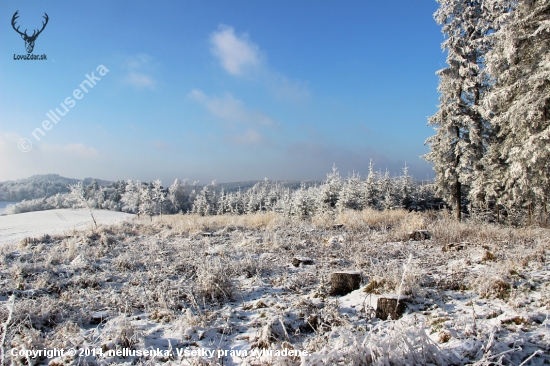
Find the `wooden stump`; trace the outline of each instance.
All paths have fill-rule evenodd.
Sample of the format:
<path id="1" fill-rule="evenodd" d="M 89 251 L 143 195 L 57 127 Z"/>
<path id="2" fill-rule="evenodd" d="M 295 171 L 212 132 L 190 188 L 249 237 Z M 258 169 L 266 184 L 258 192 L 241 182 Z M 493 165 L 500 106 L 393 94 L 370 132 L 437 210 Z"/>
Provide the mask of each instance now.
<path id="1" fill-rule="evenodd" d="M 429 231 L 425 230 L 414 230 L 416 231 L 409 232 L 409 240 L 418 241 L 428 240 L 431 239 L 431 235 Z"/>
<path id="2" fill-rule="evenodd" d="M 100 311 L 96 312 L 91 315 L 90 324 L 94 325 L 103 323 L 107 319 L 111 316 L 110 315 L 108 311 Z"/>
<path id="3" fill-rule="evenodd" d="M 295 257 L 294 257 L 292 261 L 293 266 L 298 267 L 301 265 L 299 264 L 306 265 L 311 265 L 314 263 L 312 259 L 307 257 L 299 256 Z"/>
<path id="4" fill-rule="evenodd" d="M 332 273 L 331 278 L 331 287 L 330 296 L 345 295 L 351 292 L 360 288 L 361 276 L 359 272 L 355 271 L 341 271 Z"/>
<path id="5" fill-rule="evenodd" d="M 397 295 L 391 295 L 378 298 L 377 305 L 376 313 L 376 317 L 383 320 L 387 320 L 390 315 L 392 320 L 399 319 L 402 315 L 405 309 L 405 302 L 408 297 L 404 296 L 399 297 L 399 303 Z"/>

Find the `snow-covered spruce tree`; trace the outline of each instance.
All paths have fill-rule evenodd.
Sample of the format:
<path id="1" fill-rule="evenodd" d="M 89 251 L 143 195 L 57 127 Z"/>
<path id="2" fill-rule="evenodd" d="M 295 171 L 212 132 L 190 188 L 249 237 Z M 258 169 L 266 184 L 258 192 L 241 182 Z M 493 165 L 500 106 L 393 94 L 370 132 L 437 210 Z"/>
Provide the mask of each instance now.
<path id="1" fill-rule="evenodd" d="M 475 176 L 482 171 L 481 160 L 484 155 L 487 140 L 491 134 L 489 123 L 482 117 L 480 105 L 482 97 L 489 85 L 483 66 L 484 57 L 490 45 L 488 36 L 493 30 L 492 13 L 486 10 L 483 0 L 438 0 L 440 7 L 434 15 L 436 22 L 442 26 L 442 31 L 446 38 L 441 47 L 448 52 L 446 61 L 449 66 L 437 72 L 440 78 L 440 82 L 438 90 L 441 94 L 438 112 L 429 119 L 428 125 L 434 126 L 436 134 L 425 141 L 430 147 L 430 152 L 422 157 L 433 164 L 436 174 L 435 183 L 439 194 L 453 204 L 457 219 L 461 220 L 462 200 Z"/>
<path id="2" fill-rule="evenodd" d="M 305 184 L 306 183 L 302 182 L 300 187 L 292 196 L 290 204 L 290 215 L 295 216 L 302 218 L 306 218 L 315 215 L 315 198 L 316 193 L 314 188 L 306 188 Z"/>
<path id="3" fill-rule="evenodd" d="M 283 194 L 283 190 L 281 186 L 276 181 L 274 184 L 270 184 L 266 200 L 266 206 L 268 211 L 276 211 L 277 202 L 280 200 Z"/>
<path id="4" fill-rule="evenodd" d="M 196 197 L 193 204 L 193 213 L 198 214 L 201 216 L 210 215 L 214 215 L 217 213 L 216 200 L 216 182 L 215 180 L 209 185 L 204 186 L 200 193 Z"/>
<path id="5" fill-rule="evenodd" d="M 170 203 L 170 212 L 174 213 L 185 212 L 189 211 L 192 207 L 192 193 L 189 187 L 188 180 L 187 178 L 182 181 L 175 179 L 174 183 L 168 188 L 168 199 Z"/>
<path id="6" fill-rule="evenodd" d="M 170 202 L 170 210 L 172 213 L 176 213 L 180 212 L 181 208 L 180 204 L 179 195 L 182 189 L 182 185 L 180 181 L 176 178 L 174 182 L 168 189 L 168 193 L 167 197 L 169 202 Z"/>
<path id="7" fill-rule="evenodd" d="M 166 190 L 162 187 L 162 182 L 158 179 L 152 183 L 152 193 L 154 205 L 154 213 L 158 213 L 162 216 L 164 208 L 164 204 L 167 200 L 167 194 Z"/>
<path id="8" fill-rule="evenodd" d="M 232 210 L 230 202 L 230 198 L 229 194 L 226 193 L 223 187 L 222 188 L 219 195 L 218 194 L 217 210 L 216 214 L 219 215 L 230 214 Z"/>
<path id="9" fill-rule="evenodd" d="M 415 194 L 415 185 L 412 176 L 410 176 L 408 172 L 408 168 L 405 163 L 405 167 L 403 169 L 403 174 L 397 178 L 396 185 L 397 192 L 396 193 L 397 204 L 403 208 L 409 209 L 415 201 L 414 192 Z"/>
<path id="10" fill-rule="evenodd" d="M 143 183 L 139 185 L 139 200 L 138 215 L 145 215 L 149 216 L 152 222 L 152 217 L 154 213 L 155 205 L 153 189 L 153 184 L 151 183 L 149 184 Z"/>
<path id="11" fill-rule="evenodd" d="M 391 178 L 388 170 L 386 170 L 383 176 L 380 173 L 380 176 L 378 183 L 379 189 L 379 196 L 378 200 L 382 209 L 391 209 L 398 205 L 398 200 L 396 196 L 396 187 L 395 181 Z"/>
<path id="12" fill-rule="evenodd" d="M 346 209 L 361 210 L 365 207 L 365 184 L 361 179 L 359 175 L 354 172 L 351 176 L 347 178 L 341 189 L 340 196 L 337 202 L 336 207 L 341 211 Z"/>
<path id="13" fill-rule="evenodd" d="M 231 214 L 243 214 L 245 211 L 245 206 L 244 202 L 245 198 L 240 188 L 237 192 L 231 194 L 230 199 Z"/>
<path id="14" fill-rule="evenodd" d="M 134 183 L 132 180 L 128 180 L 125 189 L 125 191 L 121 198 L 122 207 L 122 211 L 130 213 L 139 214 L 140 194 L 141 183 L 138 181 Z"/>
<path id="15" fill-rule="evenodd" d="M 365 182 L 364 189 L 365 190 L 364 194 L 365 206 L 373 208 L 377 208 L 378 204 L 379 189 L 378 184 L 378 174 L 374 170 L 374 164 L 371 159 L 369 163 L 369 172 L 367 178 Z"/>
<path id="16" fill-rule="evenodd" d="M 529 219 L 535 205 L 541 206 L 546 217 L 550 183 L 550 3 L 546 0 L 528 0 L 518 1 L 516 9 L 509 14 L 502 11 L 507 9 L 507 1 L 496 1 L 496 11 L 507 16 L 500 30 L 493 34 L 494 46 L 487 54 L 485 60 L 487 71 L 493 78 L 493 86 L 484 98 L 485 115 L 489 117 L 497 132 L 495 139 L 489 146 L 484 162 L 486 166 L 486 174 L 476 181 L 475 189 L 495 198 L 497 206 L 501 204 L 510 209 L 514 206 L 524 206 L 528 211 Z"/>
<path id="17" fill-rule="evenodd" d="M 320 187 L 320 193 L 318 197 L 318 201 L 317 205 L 320 212 L 326 212 L 335 210 L 340 197 L 340 194 L 343 186 L 343 182 L 335 165 L 333 165 L 332 172 L 327 174 L 327 178 L 325 182 Z"/>
<path id="18" fill-rule="evenodd" d="M 260 211 L 265 210 L 265 203 L 267 199 L 267 193 L 266 186 L 267 182 L 262 182 L 255 183 L 254 186 L 248 189 L 245 194 L 246 200 L 246 208 L 245 206 L 246 213 L 254 213 Z"/>

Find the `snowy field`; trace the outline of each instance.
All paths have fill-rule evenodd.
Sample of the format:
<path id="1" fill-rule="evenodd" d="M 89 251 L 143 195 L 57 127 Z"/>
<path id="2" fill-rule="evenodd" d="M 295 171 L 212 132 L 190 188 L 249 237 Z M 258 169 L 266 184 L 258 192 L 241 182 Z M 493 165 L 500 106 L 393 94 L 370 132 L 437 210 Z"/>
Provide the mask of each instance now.
<path id="1" fill-rule="evenodd" d="M 294 220 L 275 214 L 200 217 L 192 215 L 177 215 L 130 221 L 64 236 L 47 237 L 0 246 L 0 324 L 10 319 L 4 349 L 17 351 L 7 356 L 8 364 L 124 365 L 391 365 L 541 365 L 550 364 L 550 230 L 535 228 L 520 229 L 477 223 L 457 223 L 452 219 L 412 213 L 347 212 L 336 217 L 315 217 L 310 221 Z M 405 313 L 400 320 L 381 320 L 376 315 L 378 297 L 407 295 Z M 332 272 L 357 270 L 362 276 L 360 288 L 344 296 L 331 296 Z M 405 240 L 411 228 L 428 229 L 433 238 L 420 241 Z M 43 349 L 78 349 L 77 355 L 40 355 Z M 35 350 L 26 360 L 25 350 Z"/>
<path id="2" fill-rule="evenodd" d="M 46 234 L 53 235 L 58 235 L 74 229 L 78 230 L 87 228 L 93 225 L 89 210 L 63 209 L 32 212 L 13 215 L 8 215 L 0 216 L 0 245 L 11 242 L 14 242 L 29 237 L 40 237 Z M 103 210 L 97 210 L 93 212 L 98 223 L 109 224 L 131 217 L 135 215 L 125 213 Z"/>

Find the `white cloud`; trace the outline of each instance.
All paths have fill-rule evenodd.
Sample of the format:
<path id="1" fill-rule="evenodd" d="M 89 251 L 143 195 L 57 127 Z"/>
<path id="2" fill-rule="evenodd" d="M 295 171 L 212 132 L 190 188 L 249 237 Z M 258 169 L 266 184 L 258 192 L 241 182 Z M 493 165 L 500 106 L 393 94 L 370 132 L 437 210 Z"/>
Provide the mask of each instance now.
<path id="1" fill-rule="evenodd" d="M 233 27 L 227 26 L 223 24 L 219 26 L 218 31 L 211 34 L 210 40 L 212 53 L 219 58 L 221 64 L 224 69 L 231 74 L 241 76 L 260 65 L 261 61 L 261 56 L 259 47 L 250 41 L 248 34 L 236 35 Z"/>
<path id="2" fill-rule="evenodd" d="M 152 75 L 157 67 L 157 63 L 154 58 L 147 54 L 143 54 L 130 55 L 124 60 L 123 67 L 129 72 L 124 79 L 125 83 L 139 89 L 154 89 L 157 83 L 155 78 Z"/>
<path id="3" fill-rule="evenodd" d="M 234 122 L 255 125 L 274 126 L 276 124 L 274 120 L 260 112 L 247 109 L 242 101 L 234 98 L 230 93 L 226 93 L 223 97 L 210 97 L 206 95 L 200 90 L 194 89 L 189 93 L 188 97 L 204 105 L 209 111 L 213 115 L 227 122 Z"/>
<path id="4" fill-rule="evenodd" d="M 263 53 L 257 45 L 251 41 L 247 33 L 237 35 L 233 27 L 224 25 L 220 25 L 218 31 L 211 34 L 210 40 L 212 53 L 218 58 L 222 67 L 230 74 L 236 76 L 251 76 L 263 82 L 267 88 L 276 98 L 299 103 L 303 102 L 309 99 L 310 94 L 306 84 L 299 81 L 294 81 L 282 74 L 274 70 L 268 65 Z"/>
<path id="5" fill-rule="evenodd" d="M 135 87 L 138 89 L 142 89 L 147 88 L 154 89 L 156 84 L 156 81 L 151 77 L 139 72 L 130 72 L 127 76 L 125 80 L 126 83 Z"/>

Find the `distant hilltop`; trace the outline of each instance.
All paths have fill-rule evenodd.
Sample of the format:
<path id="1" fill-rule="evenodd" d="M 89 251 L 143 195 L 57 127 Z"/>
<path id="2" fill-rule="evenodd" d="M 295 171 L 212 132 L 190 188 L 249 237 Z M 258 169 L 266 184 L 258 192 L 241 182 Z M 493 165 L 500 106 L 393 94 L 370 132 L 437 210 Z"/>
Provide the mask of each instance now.
<path id="1" fill-rule="evenodd" d="M 112 184 L 112 182 L 99 179 L 90 178 L 86 178 L 82 180 L 77 179 L 63 177 L 57 174 L 43 174 L 41 175 L 34 175 L 28 178 L 11 181 L 0 182 L 0 201 L 18 201 L 34 199 L 53 196 L 58 193 L 65 193 L 69 192 L 68 185 L 77 183 L 81 180 L 86 184 L 91 184 L 94 180 L 99 186 L 104 186 Z"/>

